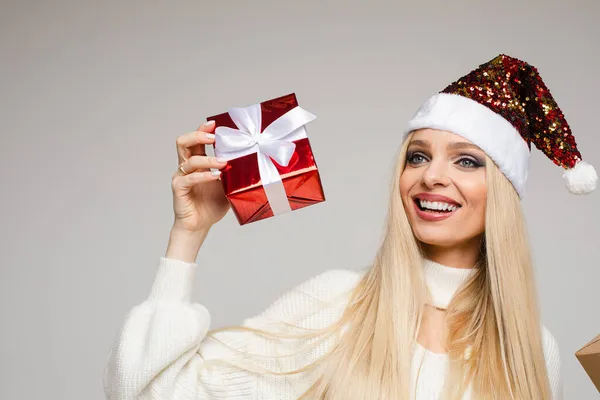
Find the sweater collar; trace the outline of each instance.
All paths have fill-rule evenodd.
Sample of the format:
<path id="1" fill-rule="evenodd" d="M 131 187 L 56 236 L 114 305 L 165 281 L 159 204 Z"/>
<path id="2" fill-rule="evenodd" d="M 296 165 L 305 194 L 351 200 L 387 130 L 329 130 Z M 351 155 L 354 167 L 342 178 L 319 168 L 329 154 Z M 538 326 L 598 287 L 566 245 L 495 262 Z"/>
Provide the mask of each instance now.
<path id="1" fill-rule="evenodd" d="M 432 298 L 428 303 L 440 308 L 446 309 L 452 298 L 462 283 L 469 279 L 472 275 L 476 273 L 476 268 L 456 268 L 443 265 L 428 259 L 424 259 L 424 270 L 426 283 Z"/>

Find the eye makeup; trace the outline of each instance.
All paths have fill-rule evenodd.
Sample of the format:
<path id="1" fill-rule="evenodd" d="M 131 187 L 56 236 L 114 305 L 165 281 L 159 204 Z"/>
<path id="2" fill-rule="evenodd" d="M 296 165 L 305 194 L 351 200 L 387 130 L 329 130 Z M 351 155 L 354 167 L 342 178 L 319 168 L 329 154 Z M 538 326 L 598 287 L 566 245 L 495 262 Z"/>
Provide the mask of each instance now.
<path id="1" fill-rule="evenodd" d="M 465 160 L 471 161 L 472 165 L 468 167 L 464 166 L 462 167 L 466 168 L 477 168 L 485 166 L 485 161 L 480 160 L 480 158 L 470 154 L 463 153 L 458 156 L 456 163 L 459 163 Z M 411 150 L 413 149 L 407 151 L 406 158 L 406 163 L 413 165 L 416 165 L 422 163 L 412 159 L 415 157 L 421 157 L 428 160 L 429 158 L 423 151 L 417 150 Z"/>

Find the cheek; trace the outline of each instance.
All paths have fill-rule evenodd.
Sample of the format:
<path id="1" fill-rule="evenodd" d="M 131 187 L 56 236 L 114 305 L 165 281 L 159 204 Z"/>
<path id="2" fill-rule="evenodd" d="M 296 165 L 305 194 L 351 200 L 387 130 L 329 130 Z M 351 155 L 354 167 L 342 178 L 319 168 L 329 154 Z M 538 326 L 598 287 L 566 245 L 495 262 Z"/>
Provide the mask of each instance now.
<path id="1" fill-rule="evenodd" d="M 405 196 L 409 189 L 407 180 L 405 174 L 404 174 L 400 177 L 399 182 L 400 194 L 403 199 L 405 198 Z"/>
<path id="2" fill-rule="evenodd" d="M 414 186 L 418 179 L 415 175 L 414 171 L 407 169 L 406 168 L 401 175 L 399 180 L 400 192 L 402 198 L 405 199 L 408 195 L 408 193 L 413 186 Z"/>
<path id="3" fill-rule="evenodd" d="M 411 190 L 414 185 L 414 179 L 410 173 L 403 173 L 400 178 L 399 184 L 400 196 L 404 207 L 406 212 L 410 214 L 409 210 L 406 208 L 410 201 L 409 198 L 409 194 Z"/>
<path id="4" fill-rule="evenodd" d="M 461 192 L 467 201 L 471 208 L 473 213 L 479 218 L 483 220 L 485 219 L 485 212 L 487 193 L 487 187 L 484 180 L 474 179 L 465 184 L 461 188 Z"/>

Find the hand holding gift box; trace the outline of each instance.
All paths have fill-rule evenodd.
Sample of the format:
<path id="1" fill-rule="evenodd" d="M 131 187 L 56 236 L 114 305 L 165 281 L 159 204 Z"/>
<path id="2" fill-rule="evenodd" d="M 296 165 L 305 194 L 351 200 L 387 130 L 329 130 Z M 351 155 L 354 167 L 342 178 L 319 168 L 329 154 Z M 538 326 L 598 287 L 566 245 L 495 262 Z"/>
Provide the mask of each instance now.
<path id="1" fill-rule="evenodd" d="M 598 335 L 579 350 L 575 354 L 580 363 L 600 393 L 600 335 Z"/>
<path id="2" fill-rule="evenodd" d="M 307 136 L 305 124 L 315 119 L 314 115 L 298 106 L 296 97 L 294 93 L 242 108 L 232 107 L 226 112 L 206 119 L 215 121 L 215 156 L 228 159 L 228 165 L 222 169 L 221 178 L 225 192 L 238 221 L 242 225 L 308 206 L 325 200 L 318 169 Z"/>

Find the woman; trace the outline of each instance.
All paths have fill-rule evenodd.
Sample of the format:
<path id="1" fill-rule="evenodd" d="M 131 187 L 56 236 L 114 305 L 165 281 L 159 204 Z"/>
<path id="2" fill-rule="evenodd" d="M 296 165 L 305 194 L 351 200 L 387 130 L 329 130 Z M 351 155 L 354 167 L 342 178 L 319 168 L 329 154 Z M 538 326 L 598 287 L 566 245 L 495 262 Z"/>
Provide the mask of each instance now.
<path id="1" fill-rule="evenodd" d="M 331 269 L 286 292 L 261 314 L 245 320 L 241 326 L 208 331 L 211 315 L 202 305 L 190 302 L 196 255 L 211 226 L 223 218 L 229 207 L 216 173 L 209 172 L 209 168 L 222 169 L 226 164 L 205 155 L 204 145 L 214 143 L 213 126 L 210 122 L 176 140 L 180 167 L 173 178 L 175 220 L 166 254 L 160 260 L 155 281 L 147 299 L 129 312 L 105 367 L 104 388 L 110 400 L 147 399 L 562 399 L 559 349 L 553 336 L 540 321 L 533 268 L 519 201 L 523 194 L 531 141 L 565 170 L 569 189 L 576 194 L 593 191 L 598 177 L 593 168 L 582 161 L 569 127 L 534 67 L 503 54 L 479 67 L 427 100 L 409 123 L 397 159 L 384 238 L 371 267 L 365 271 Z"/>

